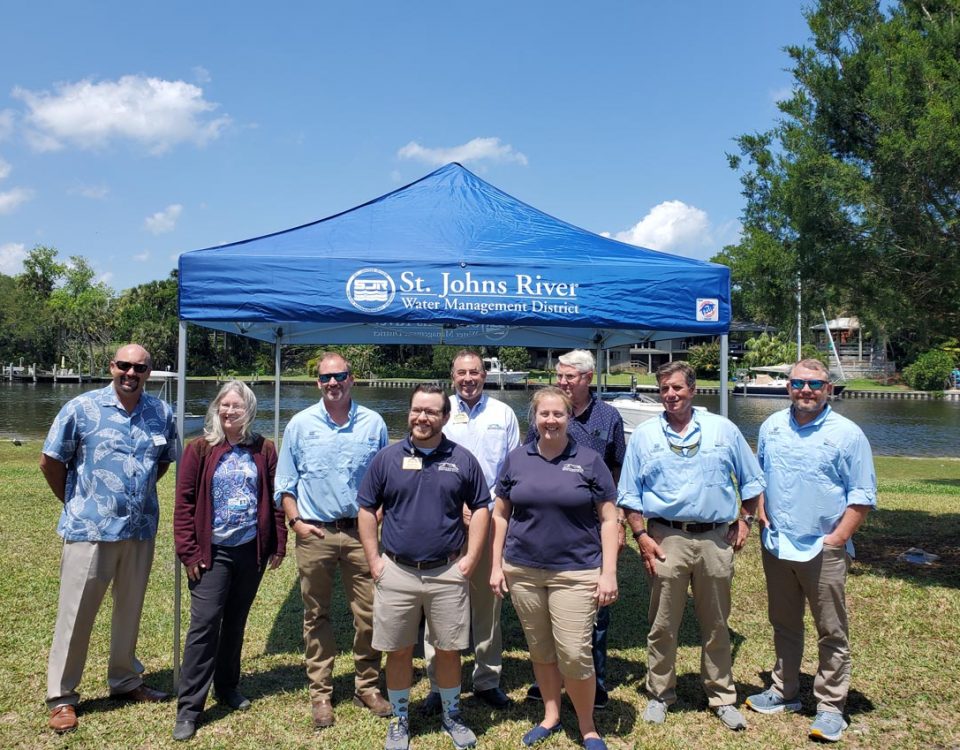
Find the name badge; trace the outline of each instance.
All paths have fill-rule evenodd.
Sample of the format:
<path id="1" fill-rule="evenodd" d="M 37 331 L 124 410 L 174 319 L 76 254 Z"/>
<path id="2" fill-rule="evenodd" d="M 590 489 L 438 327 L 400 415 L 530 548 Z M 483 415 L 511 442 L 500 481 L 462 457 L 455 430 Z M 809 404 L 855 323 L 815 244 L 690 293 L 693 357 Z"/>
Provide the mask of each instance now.
<path id="1" fill-rule="evenodd" d="M 469 418 L 466 412 L 461 411 L 454 415 L 453 420 L 452 420 L 454 424 L 465 424 L 469 422 Z"/>
<path id="2" fill-rule="evenodd" d="M 402 470 L 410 470 L 417 471 L 422 470 L 422 458 L 418 456 L 404 456 L 402 464 Z"/>
<path id="3" fill-rule="evenodd" d="M 152 435 L 152 441 L 155 446 L 163 446 L 167 444 L 167 441 L 164 435 Z"/>

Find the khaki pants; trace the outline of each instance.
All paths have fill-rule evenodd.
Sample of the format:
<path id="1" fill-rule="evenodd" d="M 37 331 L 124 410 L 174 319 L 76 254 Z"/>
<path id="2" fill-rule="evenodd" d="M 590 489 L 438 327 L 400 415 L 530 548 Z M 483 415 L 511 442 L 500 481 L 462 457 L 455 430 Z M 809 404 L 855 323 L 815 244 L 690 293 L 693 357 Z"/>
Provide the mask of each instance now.
<path id="1" fill-rule="evenodd" d="M 666 559 L 657 563 L 657 575 L 650 581 L 651 593 L 649 616 L 647 690 L 652 697 L 669 705 L 677 701 L 675 666 L 679 631 L 687 599 L 688 588 L 692 590 L 693 603 L 701 634 L 701 678 L 710 707 L 736 703 L 736 694 L 732 672 L 732 657 L 728 626 L 731 603 L 731 586 L 734 569 L 733 548 L 725 539 L 728 527 L 724 525 L 706 533 L 692 534 L 654 522 L 649 524 L 649 532 L 662 548 Z"/>
<path id="2" fill-rule="evenodd" d="M 49 708 L 64 704 L 76 705 L 79 701 L 78 687 L 84 670 L 92 629 L 107 588 L 112 585 L 113 608 L 112 612 L 108 683 L 111 694 L 126 692 L 141 686 L 142 678 L 134 667 L 135 653 L 145 592 L 154 555 L 154 539 L 110 542 L 64 542 L 61 563 L 61 578 L 58 612 L 48 665 L 46 702 Z"/>
<path id="3" fill-rule="evenodd" d="M 479 560 L 470 580 L 470 607 L 472 640 L 475 657 L 472 678 L 473 692 L 499 687 L 502 664 L 502 637 L 500 620 L 502 600 L 495 596 L 489 584 L 491 568 L 491 546 L 485 543 Z M 424 635 L 424 657 L 432 691 L 436 689 L 433 660 L 435 651 L 430 639 L 428 623 Z"/>
<path id="4" fill-rule="evenodd" d="M 372 647 L 374 587 L 357 530 L 338 530 L 324 527 L 324 539 L 311 534 L 305 541 L 297 536 L 295 550 L 304 607 L 304 635 L 305 655 L 311 702 L 322 699 L 331 700 L 333 691 L 332 675 L 337 646 L 330 618 L 330 607 L 336 569 L 340 570 L 346 597 L 353 614 L 355 632 L 353 644 L 355 667 L 355 691 L 361 694 L 378 689 L 381 654 Z"/>
<path id="5" fill-rule="evenodd" d="M 851 660 L 848 639 L 848 624 L 845 600 L 845 583 L 850 561 L 845 548 L 825 545 L 819 556 L 804 562 L 781 560 L 763 548 L 762 558 L 768 592 L 768 617 L 773 628 L 776 660 L 772 673 L 772 688 L 783 697 L 794 699 L 799 691 L 799 677 L 804 645 L 804 603 L 808 602 L 818 634 L 818 667 L 813 690 L 818 705 L 817 710 L 843 713 L 850 682 Z"/>

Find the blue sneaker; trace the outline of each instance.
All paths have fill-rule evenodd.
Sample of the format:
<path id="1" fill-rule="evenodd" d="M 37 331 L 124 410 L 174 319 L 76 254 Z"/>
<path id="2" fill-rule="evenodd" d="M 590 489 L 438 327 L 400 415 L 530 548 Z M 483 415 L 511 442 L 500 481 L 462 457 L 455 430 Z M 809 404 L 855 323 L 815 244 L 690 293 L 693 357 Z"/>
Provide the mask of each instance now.
<path id="1" fill-rule="evenodd" d="M 766 714 L 773 714 L 783 712 L 798 712 L 801 708 L 801 704 L 800 700 L 796 698 L 787 700 L 771 689 L 768 689 L 760 693 L 746 698 L 745 703 L 751 709 L 759 713 Z"/>
<path id="2" fill-rule="evenodd" d="M 828 711 L 819 711 L 809 730 L 809 736 L 813 739 L 817 739 L 830 742 L 836 742 L 840 740 L 843 732 L 849 725 L 840 713 Z"/>
<path id="3" fill-rule="evenodd" d="M 538 724 L 531 729 L 523 736 L 522 741 L 523 745 L 529 747 L 534 745 L 546 739 L 562 730 L 562 726 L 559 722 L 554 726 L 548 728 Z"/>
<path id="4" fill-rule="evenodd" d="M 455 747 L 459 750 L 475 747 L 477 739 L 473 731 L 469 729 L 463 721 L 460 712 L 443 713 L 441 720 L 442 727 L 451 738 Z"/>

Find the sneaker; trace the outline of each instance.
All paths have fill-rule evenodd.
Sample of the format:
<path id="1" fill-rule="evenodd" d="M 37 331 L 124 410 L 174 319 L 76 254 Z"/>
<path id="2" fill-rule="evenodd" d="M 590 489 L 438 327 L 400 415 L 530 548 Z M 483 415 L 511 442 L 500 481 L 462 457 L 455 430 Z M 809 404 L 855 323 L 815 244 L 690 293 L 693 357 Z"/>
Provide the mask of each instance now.
<path id="1" fill-rule="evenodd" d="M 668 707 L 665 703 L 656 699 L 650 699 L 647 704 L 646 708 L 643 715 L 643 720 L 648 723 L 657 724 L 663 724 L 666 718 Z"/>
<path id="2" fill-rule="evenodd" d="M 408 750 L 409 746 L 409 732 L 408 719 L 405 717 L 394 717 L 390 722 L 388 729 L 384 750 Z"/>
<path id="3" fill-rule="evenodd" d="M 542 695 L 539 687 L 537 683 L 531 685 L 526 694 L 526 700 L 541 702 L 543 701 Z"/>
<path id="4" fill-rule="evenodd" d="M 800 700 L 796 698 L 788 700 L 784 698 L 772 690 L 767 688 L 767 690 L 749 697 L 745 700 L 745 704 L 751 709 L 759 713 L 766 714 L 772 714 L 782 712 L 796 712 L 801 710 L 801 704 Z"/>
<path id="5" fill-rule="evenodd" d="M 441 717 L 441 723 L 442 727 L 451 738 L 455 746 L 459 750 L 474 747 L 477 742 L 476 734 L 464 724 L 460 713 L 458 711 L 445 714 Z"/>
<path id="6" fill-rule="evenodd" d="M 598 684 L 596 688 L 594 703 L 594 710 L 601 710 L 607 707 L 609 700 L 608 692 Z"/>
<path id="7" fill-rule="evenodd" d="M 741 712 L 733 704 L 728 704 L 715 707 L 714 711 L 717 716 L 726 727 L 734 731 L 741 731 L 747 728 L 745 720 Z"/>
<path id="8" fill-rule="evenodd" d="M 809 736 L 814 739 L 832 742 L 836 742 L 840 740 L 843 732 L 849 725 L 840 713 L 827 711 L 819 711 L 809 730 Z"/>

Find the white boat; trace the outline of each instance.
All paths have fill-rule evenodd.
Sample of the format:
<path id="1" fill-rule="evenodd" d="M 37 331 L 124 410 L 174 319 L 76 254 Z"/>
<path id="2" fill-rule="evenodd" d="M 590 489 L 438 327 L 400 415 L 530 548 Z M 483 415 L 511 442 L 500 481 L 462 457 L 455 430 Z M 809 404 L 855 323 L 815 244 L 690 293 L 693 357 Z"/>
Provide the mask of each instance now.
<path id="1" fill-rule="evenodd" d="M 483 360 L 487 375 L 487 382 L 495 384 L 499 386 L 510 383 L 524 383 L 529 375 L 529 371 L 515 371 L 502 369 L 502 365 L 497 357 L 484 357 Z"/>
<path id="2" fill-rule="evenodd" d="M 624 433 L 628 438 L 637 426 L 649 420 L 660 416 L 664 410 L 662 403 L 651 396 L 637 392 L 632 394 L 616 394 L 607 400 L 608 394 L 604 394 L 604 400 L 618 410 L 624 422 Z M 706 411 L 706 407 L 698 406 L 692 407 L 699 411 Z"/>
<path id="3" fill-rule="evenodd" d="M 148 382 L 159 382 L 163 384 L 155 395 L 162 400 L 166 401 L 176 410 L 176 402 L 172 399 L 173 389 L 170 384 L 176 382 L 178 375 L 176 371 L 162 370 L 152 370 Z M 198 434 L 203 430 L 205 415 L 185 413 L 184 418 L 184 434 L 181 438 Z"/>

